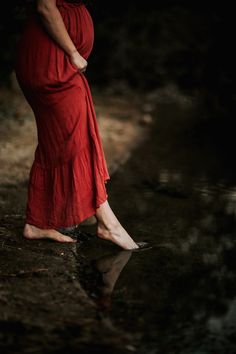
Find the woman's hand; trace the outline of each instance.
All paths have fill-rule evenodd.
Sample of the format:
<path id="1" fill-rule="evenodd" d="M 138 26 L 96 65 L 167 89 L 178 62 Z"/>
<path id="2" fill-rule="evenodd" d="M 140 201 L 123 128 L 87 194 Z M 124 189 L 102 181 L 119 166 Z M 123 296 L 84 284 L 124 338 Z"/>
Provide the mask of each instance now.
<path id="1" fill-rule="evenodd" d="M 61 14 L 58 8 L 55 0 L 37 0 L 37 9 L 41 19 L 46 29 L 51 36 L 59 45 L 65 52 L 69 57 L 72 64 L 77 67 L 80 72 L 84 72 L 88 64 L 86 60 L 81 56 L 77 50 L 75 45 L 70 37 L 64 22 Z"/>
<path id="2" fill-rule="evenodd" d="M 85 71 L 87 67 L 88 63 L 79 53 L 78 51 L 74 51 L 70 56 L 70 59 L 74 66 L 76 66 L 81 73 Z"/>

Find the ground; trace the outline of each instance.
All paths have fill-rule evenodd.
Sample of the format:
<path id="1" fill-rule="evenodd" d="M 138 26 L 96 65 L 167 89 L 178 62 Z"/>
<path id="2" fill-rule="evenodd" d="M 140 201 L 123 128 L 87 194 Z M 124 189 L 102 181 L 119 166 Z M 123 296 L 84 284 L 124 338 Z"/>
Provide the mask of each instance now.
<path id="1" fill-rule="evenodd" d="M 23 239 L 22 234 L 24 223 L 24 213 L 27 195 L 27 183 L 37 141 L 37 134 L 33 113 L 16 84 L 12 89 L 2 88 L 0 92 L 0 164 L 1 168 L 0 177 L 0 209 L 1 213 L 0 236 L 0 331 L 0 347 L 4 353 L 34 353 L 51 352 L 61 353 L 66 350 L 71 353 L 76 352 L 98 352 L 101 348 L 104 352 L 131 352 L 135 349 L 130 336 L 117 329 L 108 319 L 104 318 L 99 313 L 95 304 L 88 296 L 81 285 L 78 276 L 78 269 L 82 263 L 80 251 L 80 242 L 76 245 L 65 245 L 47 241 L 30 241 Z M 97 117 L 109 170 L 111 176 L 128 160 L 134 150 L 147 136 L 152 123 L 152 107 L 148 104 L 141 104 L 140 98 L 128 91 L 123 95 L 116 95 L 109 91 L 101 93 L 96 88 L 92 89 Z M 92 217 L 81 223 L 91 225 L 96 220 Z"/>

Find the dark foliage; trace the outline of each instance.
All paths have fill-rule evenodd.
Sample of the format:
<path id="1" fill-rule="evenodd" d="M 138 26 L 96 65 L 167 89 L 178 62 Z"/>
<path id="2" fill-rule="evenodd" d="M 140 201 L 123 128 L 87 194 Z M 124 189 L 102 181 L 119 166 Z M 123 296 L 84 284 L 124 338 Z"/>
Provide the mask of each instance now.
<path id="1" fill-rule="evenodd" d="M 233 92 L 234 88 L 235 60 L 233 45 L 234 29 L 234 13 L 228 5 L 209 4 L 198 2 L 169 1 L 153 3 L 149 2 L 125 1 L 120 0 L 116 2 L 99 0 L 99 2 L 91 1 L 86 2 L 94 20 L 95 30 L 95 40 L 94 49 L 90 58 L 90 69 L 88 73 L 90 80 L 99 85 L 106 85 L 112 81 L 121 80 L 136 88 L 146 89 L 158 87 L 169 81 L 174 82 L 183 89 L 190 90 L 205 90 L 223 96 Z M 23 25 L 26 14 L 24 5 L 33 1 L 31 0 L 5 2 L 6 9 L 1 14 L 0 34 L 1 40 L 1 80 L 7 77 L 12 68 L 12 64 L 16 43 Z"/>

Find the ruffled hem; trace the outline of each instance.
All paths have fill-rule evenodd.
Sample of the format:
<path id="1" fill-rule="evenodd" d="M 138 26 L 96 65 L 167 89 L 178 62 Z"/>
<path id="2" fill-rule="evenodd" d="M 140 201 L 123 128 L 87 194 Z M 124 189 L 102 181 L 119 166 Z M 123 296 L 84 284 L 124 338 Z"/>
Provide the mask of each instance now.
<path id="1" fill-rule="evenodd" d="M 41 228 L 57 228 L 74 226 L 79 224 L 96 213 L 96 209 L 107 200 L 108 196 L 105 185 L 110 178 L 106 165 L 103 165 L 103 169 L 98 169 L 95 162 L 94 152 L 92 144 L 88 144 L 71 160 L 62 165 L 48 169 L 43 168 L 38 162 L 34 161 L 30 171 L 30 176 L 28 186 L 28 201 L 26 209 L 26 222 Z"/>
<path id="2" fill-rule="evenodd" d="M 81 217 L 75 217 L 77 216 L 70 217 L 72 218 L 67 217 L 67 223 L 57 224 L 48 223 L 47 225 L 43 224 L 38 220 L 36 219 L 31 215 L 26 214 L 25 223 L 36 226 L 36 227 L 44 229 L 57 229 L 70 227 L 78 225 L 84 221 L 85 220 L 91 217 L 96 213 L 96 209 L 107 200 L 108 196 L 107 194 L 106 197 L 103 202 L 102 200 L 100 203 L 97 207 L 93 208 L 90 212 L 88 210 L 86 215 L 81 220 Z M 68 220 L 72 219 L 71 220 L 71 221 Z"/>

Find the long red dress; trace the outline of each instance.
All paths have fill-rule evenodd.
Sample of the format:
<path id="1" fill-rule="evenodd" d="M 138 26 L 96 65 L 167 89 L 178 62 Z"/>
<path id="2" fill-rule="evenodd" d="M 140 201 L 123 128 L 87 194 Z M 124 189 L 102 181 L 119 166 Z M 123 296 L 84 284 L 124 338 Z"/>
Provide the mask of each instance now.
<path id="1" fill-rule="evenodd" d="M 70 61 L 69 57 L 51 37 L 45 29 L 36 10 L 29 16 L 19 42 L 15 65 L 16 77 L 23 92 L 34 113 L 37 129 L 38 140 L 34 155 L 34 160 L 30 172 L 28 186 L 28 197 L 26 209 L 26 222 L 41 228 L 59 228 L 77 225 L 89 217 L 95 214 L 96 210 L 108 197 L 105 183 L 110 179 L 108 171 L 90 89 L 86 77 Z M 84 4 L 67 2 L 63 0 L 57 0 L 57 5 L 70 36 L 79 52 L 87 60 L 92 50 L 94 39 L 94 30 L 93 21 L 89 12 Z"/>

